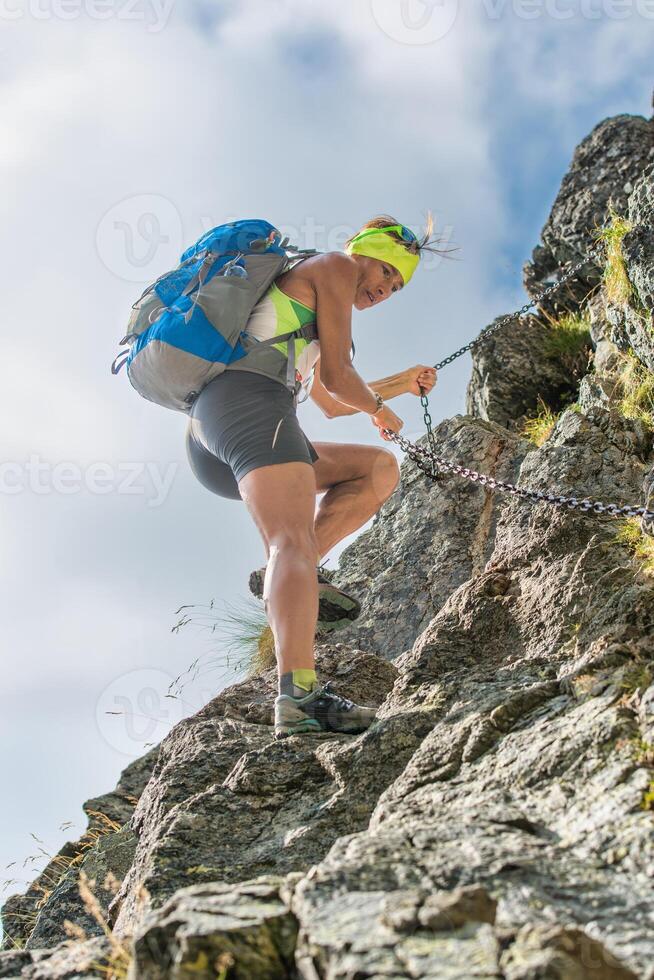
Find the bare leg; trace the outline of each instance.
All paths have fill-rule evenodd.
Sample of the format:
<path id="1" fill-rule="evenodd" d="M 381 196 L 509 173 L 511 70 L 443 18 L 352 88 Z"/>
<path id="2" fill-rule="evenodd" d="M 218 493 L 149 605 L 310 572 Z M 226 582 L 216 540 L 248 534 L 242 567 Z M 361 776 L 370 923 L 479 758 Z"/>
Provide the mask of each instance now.
<path id="1" fill-rule="evenodd" d="M 264 585 L 264 602 L 274 638 L 280 675 L 298 669 L 314 669 L 313 647 L 318 611 L 318 589 L 315 569 L 317 562 L 345 537 L 356 530 L 375 514 L 397 486 L 399 471 L 395 457 L 385 449 L 367 446 L 315 443 L 320 458 L 312 467 L 305 463 L 288 463 L 257 468 L 240 481 L 239 490 L 262 535 L 268 560 Z M 315 515 L 315 497 L 320 491 L 325 494 Z"/>
<path id="2" fill-rule="evenodd" d="M 319 554 L 322 559 L 339 541 L 359 528 L 376 513 L 396 488 L 399 478 L 399 469 L 395 456 L 385 449 L 362 445 L 342 445 L 330 443 L 316 443 L 315 447 L 320 457 L 313 465 L 318 493 L 326 491 L 315 518 L 315 533 Z"/>
<path id="3" fill-rule="evenodd" d="M 316 568 L 319 555 L 314 529 L 316 485 L 313 467 L 307 463 L 284 463 L 259 468 L 250 472 L 239 482 L 239 490 L 262 535 L 268 560 L 264 585 L 264 601 L 269 623 L 274 637 L 280 675 L 299 669 L 314 669 L 314 641 L 318 611 L 318 590 Z"/>

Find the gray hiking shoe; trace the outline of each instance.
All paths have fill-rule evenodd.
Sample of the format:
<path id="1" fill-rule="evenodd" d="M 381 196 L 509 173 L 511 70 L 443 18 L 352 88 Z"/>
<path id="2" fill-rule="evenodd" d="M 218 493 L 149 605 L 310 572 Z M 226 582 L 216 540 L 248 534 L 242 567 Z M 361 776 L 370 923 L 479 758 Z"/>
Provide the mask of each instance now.
<path id="1" fill-rule="evenodd" d="M 358 600 L 333 584 L 321 568 L 317 570 L 319 589 L 319 599 L 318 628 L 322 634 L 345 627 L 358 618 L 361 611 L 361 606 Z M 266 570 L 265 567 L 250 574 L 249 585 L 250 590 L 258 599 L 263 597 L 264 578 Z"/>
<path id="2" fill-rule="evenodd" d="M 281 739 L 296 734 L 327 732 L 337 732 L 347 734 L 358 734 L 369 728 L 376 715 L 375 709 L 358 705 L 349 700 L 334 693 L 329 682 L 322 687 L 317 687 L 303 698 L 294 698 L 288 695 L 280 695 L 275 700 L 275 739 Z"/>

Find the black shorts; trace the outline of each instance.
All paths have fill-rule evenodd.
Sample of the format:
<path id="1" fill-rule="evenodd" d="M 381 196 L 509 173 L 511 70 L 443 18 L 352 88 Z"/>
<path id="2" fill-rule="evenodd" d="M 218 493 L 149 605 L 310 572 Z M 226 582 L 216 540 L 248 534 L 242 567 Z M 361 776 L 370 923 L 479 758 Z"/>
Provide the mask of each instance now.
<path id="1" fill-rule="evenodd" d="M 318 454 L 300 428 L 291 393 L 282 383 L 256 373 L 238 370 L 224 372 L 204 387 L 193 404 L 186 434 L 186 449 L 191 469 L 200 482 L 212 492 L 231 499 L 241 499 L 237 483 L 253 469 L 273 464 L 289 462 L 305 462 L 311 464 L 318 459 Z"/>

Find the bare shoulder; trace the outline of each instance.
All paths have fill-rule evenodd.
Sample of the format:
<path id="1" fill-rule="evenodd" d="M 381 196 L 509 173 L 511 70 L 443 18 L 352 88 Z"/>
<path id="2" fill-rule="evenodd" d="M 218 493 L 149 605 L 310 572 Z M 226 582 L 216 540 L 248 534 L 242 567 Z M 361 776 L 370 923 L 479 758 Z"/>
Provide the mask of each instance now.
<path id="1" fill-rule="evenodd" d="M 337 252 L 331 252 L 315 257 L 312 263 L 313 267 L 310 271 L 312 283 L 318 303 L 333 302 L 343 306 L 350 310 L 355 296 L 358 277 L 358 270 L 357 265 L 351 257 L 343 253 Z"/>
<path id="2" fill-rule="evenodd" d="M 315 257 L 306 263 L 309 267 L 306 272 L 311 274 L 315 283 L 337 285 L 340 280 L 346 288 L 357 281 L 357 266 L 354 260 L 346 254 L 341 252 L 330 252 Z"/>
<path id="3" fill-rule="evenodd" d="M 350 256 L 340 252 L 330 252 L 310 257 L 301 262 L 294 268 L 283 274 L 276 280 L 279 287 L 292 297 L 314 308 L 320 298 L 324 300 L 326 296 L 339 297 L 343 303 L 351 303 L 356 287 L 358 273 L 356 264 Z"/>

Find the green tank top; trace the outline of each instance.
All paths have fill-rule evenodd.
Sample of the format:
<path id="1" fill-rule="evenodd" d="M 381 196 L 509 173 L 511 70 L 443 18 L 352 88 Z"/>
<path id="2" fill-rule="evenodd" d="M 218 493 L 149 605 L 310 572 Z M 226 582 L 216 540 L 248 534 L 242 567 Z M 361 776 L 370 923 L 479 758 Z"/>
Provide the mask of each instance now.
<path id="1" fill-rule="evenodd" d="M 288 333 L 308 324 L 316 322 L 316 311 L 284 293 L 274 282 L 252 310 L 245 328 L 245 333 L 257 341 L 271 340 L 275 336 Z M 295 341 L 295 354 L 296 378 L 305 388 L 313 374 L 313 368 L 319 356 L 319 344 L 317 340 L 311 341 L 299 337 Z M 259 358 L 256 346 L 249 355 L 234 364 L 234 369 L 255 370 L 259 363 L 260 373 L 270 374 L 267 362 L 268 355 L 262 350 Z M 269 346 L 280 352 L 285 360 L 288 355 L 288 345 L 293 341 L 284 341 L 277 344 L 273 343 Z M 280 371 L 273 371 L 271 376 L 277 376 Z"/>

